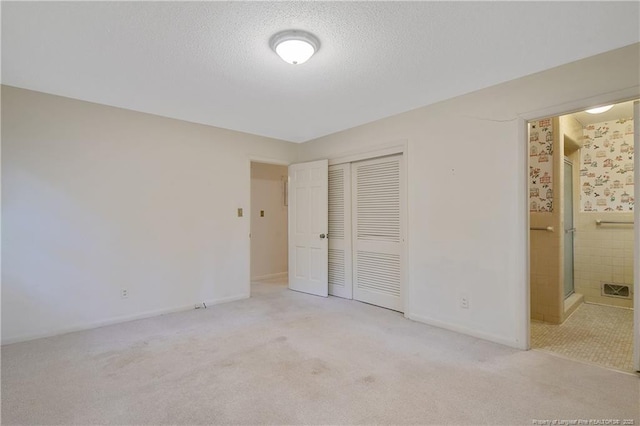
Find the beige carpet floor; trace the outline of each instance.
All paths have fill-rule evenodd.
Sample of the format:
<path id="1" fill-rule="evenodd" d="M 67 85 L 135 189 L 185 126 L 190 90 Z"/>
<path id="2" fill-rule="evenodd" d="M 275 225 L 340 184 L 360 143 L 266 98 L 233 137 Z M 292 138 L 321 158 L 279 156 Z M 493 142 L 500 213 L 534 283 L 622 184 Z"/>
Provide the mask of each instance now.
<path id="1" fill-rule="evenodd" d="M 443 424 L 533 424 L 537 420 L 631 420 L 640 425 L 640 383 L 637 376 L 555 357 L 540 351 L 521 351 L 403 319 L 401 314 L 361 303 L 332 297 L 326 299 L 289 291 L 280 283 L 258 283 L 253 286 L 251 299 L 59 336 L 2 346 L 2 424 Z"/>
<path id="2" fill-rule="evenodd" d="M 531 347 L 559 354 L 567 357 L 629 372 L 633 371 L 633 310 L 609 306 L 590 304 L 582 304 L 563 324 L 557 325 L 535 322 L 531 323 Z"/>

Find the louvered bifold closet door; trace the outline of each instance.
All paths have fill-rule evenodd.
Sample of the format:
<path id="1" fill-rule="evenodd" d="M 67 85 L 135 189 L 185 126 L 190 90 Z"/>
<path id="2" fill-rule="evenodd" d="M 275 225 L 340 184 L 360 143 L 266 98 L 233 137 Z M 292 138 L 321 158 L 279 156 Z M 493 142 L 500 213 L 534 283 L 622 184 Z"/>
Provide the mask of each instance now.
<path id="1" fill-rule="evenodd" d="M 353 178 L 352 186 L 353 196 L 353 263 L 354 269 L 353 298 L 365 302 L 403 312 L 402 293 L 402 198 L 402 155 L 354 163 L 352 168 Z"/>
<path id="2" fill-rule="evenodd" d="M 329 261 L 328 265 L 329 271 L 329 294 L 350 299 L 352 298 L 351 226 L 351 165 L 347 163 L 329 167 L 328 176 L 329 182 L 328 186 L 329 242 Z"/>

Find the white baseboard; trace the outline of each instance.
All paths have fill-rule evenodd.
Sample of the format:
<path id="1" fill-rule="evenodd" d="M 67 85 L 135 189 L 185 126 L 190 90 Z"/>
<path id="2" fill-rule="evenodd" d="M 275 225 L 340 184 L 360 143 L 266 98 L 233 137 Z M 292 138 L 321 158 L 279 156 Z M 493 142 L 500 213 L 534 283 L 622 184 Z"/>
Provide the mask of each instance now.
<path id="1" fill-rule="evenodd" d="M 246 299 L 250 297 L 250 295 L 248 294 L 238 294 L 240 295 L 235 295 L 221 298 L 205 300 L 204 302 L 208 305 L 213 305 L 231 302 Z"/>
<path id="2" fill-rule="evenodd" d="M 127 315 L 80 324 L 40 333 L 33 333 L 7 337 L 2 336 L 1 344 L 4 345 L 60 335 L 69 333 L 97 328 L 116 324 L 131 321 L 194 309 L 195 305 L 203 302 L 194 302 L 193 304 L 142 312 L 137 314 Z M 221 298 L 205 300 L 204 302 L 209 306 L 245 299 L 249 298 L 249 294 L 240 294 Z"/>
<path id="3" fill-rule="evenodd" d="M 263 275 L 259 276 L 251 277 L 251 281 L 257 281 L 275 279 L 287 278 L 288 274 L 288 272 L 279 272 L 281 273 L 276 273 Z"/>
<path id="4" fill-rule="evenodd" d="M 440 328 L 475 337 L 481 339 L 500 344 L 513 348 L 526 350 L 527 348 L 523 346 L 526 342 L 522 343 L 489 333 L 481 332 L 469 328 L 448 323 L 438 320 L 414 314 L 405 314 L 406 318 Z"/>

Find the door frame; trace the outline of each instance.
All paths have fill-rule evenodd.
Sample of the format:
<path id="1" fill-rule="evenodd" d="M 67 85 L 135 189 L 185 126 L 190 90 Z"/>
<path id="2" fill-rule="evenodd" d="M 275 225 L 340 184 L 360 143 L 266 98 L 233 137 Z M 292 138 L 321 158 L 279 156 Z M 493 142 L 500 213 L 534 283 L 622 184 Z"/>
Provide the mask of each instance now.
<path id="1" fill-rule="evenodd" d="M 584 110 L 595 105 L 613 104 L 640 99 L 640 86 L 625 89 L 602 94 L 596 96 L 579 99 L 561 104 L 518 114 L 517 124 L 518 128 L 519 156 L 522 171 L 520 186 L 520 202 L 521 210 L 524 214 L 521 226 L 521 239 L 523 243 L 524 262 L 522 281 L 525 285 L 519 287 L 520 313 L 517 334 L 521 343 L 521 349 L 531 350 L 530 333 L 530 240 L 529 233 L 530 221 L 528 203 L 528 192 L 529 174 L 528 163 L 529 159 L 528 144 L 528 122 L 544 118 L 564 115 Z M 634 368 L 640 371 L 640 293 L 636 288 L 640 282 L 640 262 L 635 261 L 634 266 L 634 324 L 633 331 L 634 349 L 633 354 Z M 634 207 L 634 260 L 640 258 L 640 209 Z M 634 120 L 634 153 L 640 153 L 640 140 L 638 120 Z M 634 172 L 637 173 L 640 162 L 640 155 L 634 155 Z M 634 199 L 640 199 L 640 185 L 634 185 Z"/>
<path id="2" fill-rule="evenodd" d="M 636 371 L 640 371 L 640 293 L 637 289 L 638 283 L 640 283 L 640 249 L 640 210 L 634 204 L 634 229 L 635 233 L 634 238 L 634 324 L 634 340 L 633 357 L 634 367 Z M 637 182 L 634 186 L 634 200 L 640 200 L 640 185 L 638 185 L 638 175 L 640 168 L 640 155 L 635 155 L 640 152 L 640 119 L 640 100 L 635 100 L 634 105 L 634 178 Z"/>
<path id="3" fill-rule="evenodd" d="M 351 151 L 338 154 L 328 158 L 328 162 L 329 166 L 373 159 L 388 156 L 401 154 L 403 157 L 403 165 L 400 175 L 401 196 L 400 200 L 401 210 L 400 214 L 401 228 L 401 285 L 403 312 L 404 318 L 410 318 L 411 287 L 409 283 L 410 274 L 407 266 L 411 264 L 409 260 L 410 251 L 408 250 L 409 244 L 409 237 L 407 231 L 410 218 L 410 199 L 407 186 L 408 178 L 408 173 L 410 165 L 408 143 L 408 139 L 400 139 L 360 150 Z"/>

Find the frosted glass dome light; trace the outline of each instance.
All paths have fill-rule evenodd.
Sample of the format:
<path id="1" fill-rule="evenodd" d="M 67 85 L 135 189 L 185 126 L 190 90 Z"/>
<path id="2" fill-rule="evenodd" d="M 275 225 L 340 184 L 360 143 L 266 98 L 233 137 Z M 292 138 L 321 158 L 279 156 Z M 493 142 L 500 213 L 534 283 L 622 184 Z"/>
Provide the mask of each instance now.
<path id="1" fill-rule="evenodd" d="M 288 30 L 277 33 L 270 40 L 270 47 L 286 62 L 290 64 L 297 65 L 304 63 L 309 59 L 319 50 L 320 44 L 319 40 L 313 35 L 305 31 L 299 30 Z"/>
<path id="2" fill-rule="evenodd" d="M 603 106 L 585 110 L 585 112 L 592 114 L 598 114 L 603 113 L 610 110 L 615 105 L 606 105 L 608 106 Z"/>

